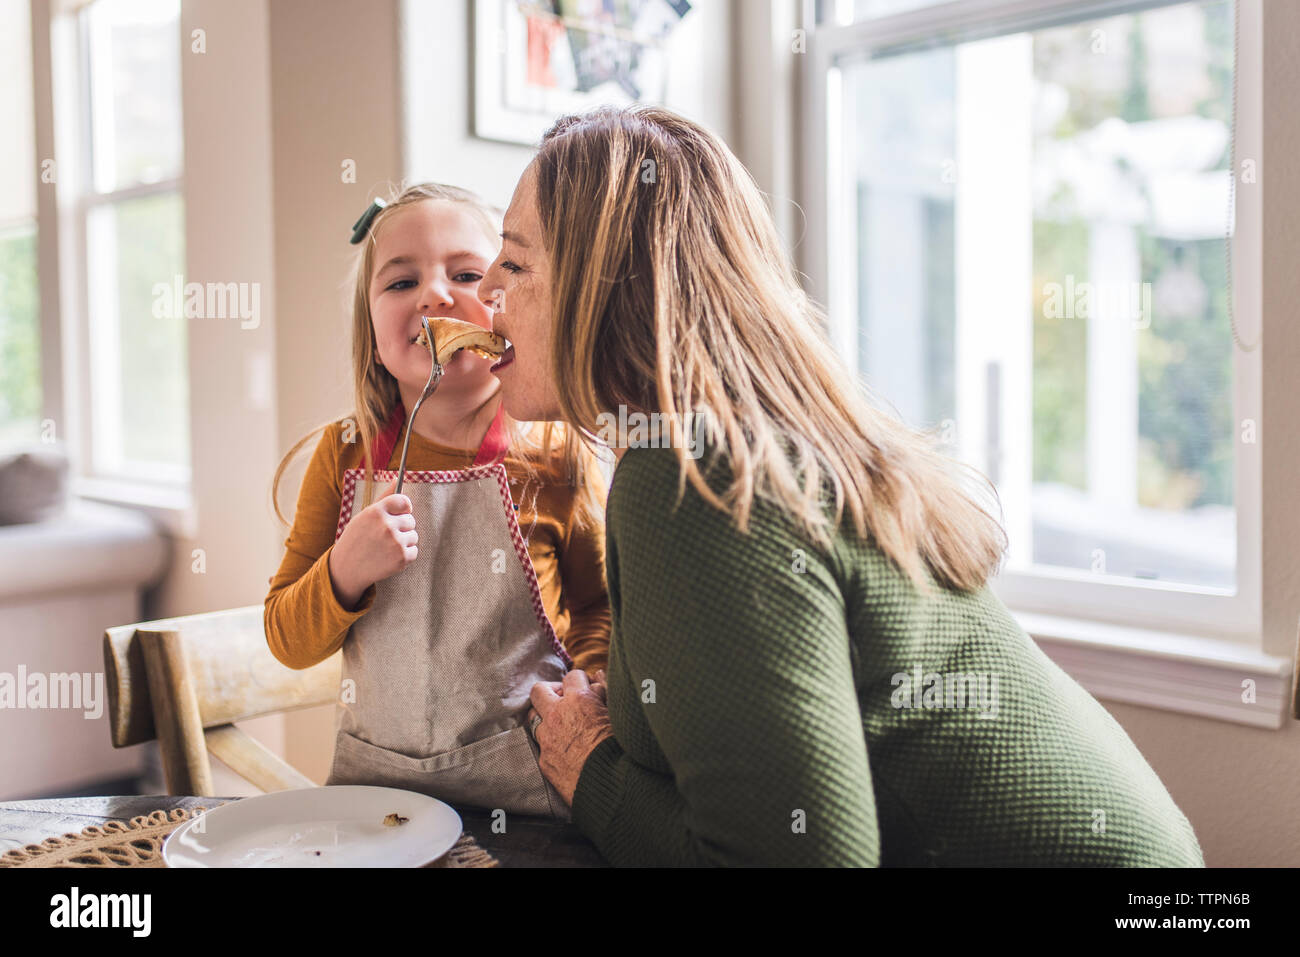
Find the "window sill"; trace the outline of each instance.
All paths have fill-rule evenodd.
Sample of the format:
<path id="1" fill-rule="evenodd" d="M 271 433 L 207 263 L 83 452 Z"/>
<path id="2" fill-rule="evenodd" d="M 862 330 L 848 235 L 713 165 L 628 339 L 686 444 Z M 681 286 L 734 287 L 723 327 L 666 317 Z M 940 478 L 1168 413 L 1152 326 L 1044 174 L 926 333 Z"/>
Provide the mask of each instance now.
<path id="1" fill-rule="evenodd" d="M 1159 632 L 1034 613 L 1011 612 L 1045 653 L 1094 697 L 1265 728 L 1281 729 L 1290 717 L 1292 662 L 1240 644 L 1188 635 Z M 1254 701 L 1243 701 L 1246 680 L 1253 682 Z"/>
<path id="2" fill-rule="evenodd" d="M 197 516 L 188 490 L 106 479 L 80 477 L 71 479 L 70 488 L 73 497 L 132 508 L 152 518 L 164 533 L 176 538 L 193 539 L 197 534 Z"/>

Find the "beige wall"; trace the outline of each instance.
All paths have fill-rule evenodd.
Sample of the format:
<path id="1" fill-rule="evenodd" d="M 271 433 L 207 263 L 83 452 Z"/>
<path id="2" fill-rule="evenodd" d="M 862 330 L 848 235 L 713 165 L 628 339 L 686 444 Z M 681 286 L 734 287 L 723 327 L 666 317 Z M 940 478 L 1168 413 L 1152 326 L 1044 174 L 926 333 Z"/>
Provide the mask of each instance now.
<path id="1" fill-rule="evenodd" d="M 1262 611 L 1265 652 L 1281 655 L 1294 655 L 1300 606 L 1300 487 L 1300 395 L 1295 374 L 1300 365 L 1300 331 L 1295 320 L 1300 296 L 1300 218 L 1300 113 L 1296 108 L 1296 93 L 1300 88 L 1300 3 L 1281 3 L 1263 2 L 1263 149 L 1256 188 L 1263 189 L 1262 249 L 1263 337 L 1260 347 L 1263 404 L 1259 424 L 1259 446 L 1263 476 L 1263 510 L 1262 559 L 1264 586 Z M 1246 342 L 1257 325 L 1245 316 L 1242 322 Z"/>
<path id="2" fill-rule="evenodd" d="M 1300 867 L 1300 817 L 1296 813 L 1296 783 L 1300 778 L 1300 724 L 1291 720 L 1280 730 L 1257 729 L 1225 722 L 1111 702 L 1102 702 L 1134 741 L 1190 821 L 1200 842 L 1209 867 Z"/>
<path id="3" fill-rule="evenodd" d="M 796 247 L 806 226 L 796 195 L 796 175 L 800 152 L 797 147 L 801 62 L 793 51 L 794 30 L 801 24 L 797 0 L 750 0 L 734 3 L 731 31 L 736 79 L 732 87 L 730 146 L 767 195 L 770 210 L 792 256 L 797 256 Z"/>

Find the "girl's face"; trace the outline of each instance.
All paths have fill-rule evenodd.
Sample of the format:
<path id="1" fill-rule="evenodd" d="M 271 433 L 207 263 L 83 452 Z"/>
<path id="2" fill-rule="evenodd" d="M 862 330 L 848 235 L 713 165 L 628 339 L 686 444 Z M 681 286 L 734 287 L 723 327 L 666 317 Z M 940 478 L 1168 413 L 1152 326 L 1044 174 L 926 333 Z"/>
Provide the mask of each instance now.
<path id="1" fill-rule="evenodd" d="M 502 400 L 508 414 L 521 421 L 548 421 L 562 418 L 550 370 L 551 334 L 550 260 L 543 245 L 541 225 L 536 211 L 534 166 L 529 165 L 520 180 L 503 218 L 504 242 L 499 255 L 486 272 L 479 291 L 483 303 L 496 306 L 495 331 L 509 340 L 512 346 L 493 370 L 502 385 Z"/>
<path id="2" fill-rule="evenodd" d="M 385 220 L 376 238 L 369 294 L 369 302 L 380 361 L 399 382 L 418 393 L 428 379 L 431 363 L 428 348 L 413 341 L 422 328 L 421 316 L 455 318 L 492 330 L 492 308 L 478 299 L 479 282 L 498 250 L 472 213 L 456 202 L 427 200 L 399 209 Z M 439 391 L 490 383 L 492 361 L 464 349 L 446 363 Z"/>

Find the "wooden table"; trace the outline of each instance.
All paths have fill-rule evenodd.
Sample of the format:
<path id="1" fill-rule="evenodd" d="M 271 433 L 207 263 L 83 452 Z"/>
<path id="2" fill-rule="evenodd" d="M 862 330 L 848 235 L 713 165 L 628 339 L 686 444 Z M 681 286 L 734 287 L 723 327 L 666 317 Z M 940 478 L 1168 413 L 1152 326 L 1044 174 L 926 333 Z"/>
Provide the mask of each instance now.
<path id="1" fill-rule="evenodd" d="M 219 803 L 241 798 L 133 795 L 66 798 L 0 803 L 0 852 L 30 844 L 38 844 L 46 838 L 79 831 L 90 825 L 101 825 L 110 820 L 128 820 L 161 809 L 214 807 Z M 490 811 L 457 807 L 466 831 L 504 867 L 559 867 L 608 866 L 595 847 L 574 825 L 543 818 L 510 815 L 505 834 L 492 833 Z"/>

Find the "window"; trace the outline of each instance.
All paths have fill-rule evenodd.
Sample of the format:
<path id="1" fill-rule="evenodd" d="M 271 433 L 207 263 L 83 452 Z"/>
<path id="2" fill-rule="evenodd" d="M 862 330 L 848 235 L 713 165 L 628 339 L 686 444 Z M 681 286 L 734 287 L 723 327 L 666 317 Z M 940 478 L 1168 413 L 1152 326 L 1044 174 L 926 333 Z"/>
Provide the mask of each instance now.
<path id="1" fill-rule="evenodd" d="M 38 299 L 35 146 L 29 13 L 27 0 L 3 0 L 0 4 L 0 127 L 6 131 L 7 145 L 0 153 L 0 274 L 0 447 L 39 441 L 42 404 L 41 345 Z"/>
<path id="2" fill-rule="evenodd" d="M 96 0 L 80 8 L 59 34 L 55 71 L 64 75 L 63 93 L 54 109 L 76 116 L 75 124 L 64 123 L 70 142 L 60 141 L 60 205 L 69 212 L 81 263 L 65 307 L 78 313 L 72 324 L 85 344 L 84 387 L 80 389 L 86 473 L 90 477 L 169 485 L 188 484 L 190 455 L 186 327 L 179 308 L 156 308 L 156 289 L 179 287 L 184 269 L 184 227 L 181 191 L 182 153 L 179 0 Z"/>
<path id="3" fill-rule="evenodd" d="M 1134 4 L 1046 2 L 859 0 L 820 4 L 811 53 L 813 166 L 826 171 L 824 194 L 809 197 L 809 208 L 825 210 L 826 234 L 812 255 L 840 350 L 878 396 L 910 425 L 937 430 L 953 451 L 996 482 L 1011 545 L 995 587 L 1011 607 L 1243 637 L 1257 630 L 1257 486 L 1249 482 L 1254 426 L 1247 396 L 1258 378 L 1249 266 L 1232 262 L 1235 230 L 1258 228 L 1234 202 L 1234 0 Z M 1237 169 L 1249 177 L 1249 160 L 1237 152 Z"/>

